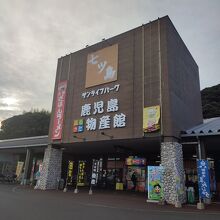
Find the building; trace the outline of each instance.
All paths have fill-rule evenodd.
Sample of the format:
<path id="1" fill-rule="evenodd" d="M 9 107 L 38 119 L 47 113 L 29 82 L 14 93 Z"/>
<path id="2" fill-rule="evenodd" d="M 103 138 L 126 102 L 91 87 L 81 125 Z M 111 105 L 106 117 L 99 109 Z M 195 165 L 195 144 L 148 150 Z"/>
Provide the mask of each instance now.
<path id="1" fill-rule="evenodd" d="M 198 66 L 167 15 L 129 31 L 108 39 L 103 39 L 101 42 L 65 56 L 58 59 L 56 78 L 49 135 L 45 136 L 0 141 L 1 159 L 2 163 L 0 168 L 5 171 L 6 164 L 11 164 L 15 167 L 16 161 L 21 162 L 17 169 L 20 173 L 24 164 L 24 173 L 22 183 L 33 182 L 35 170 L 41 170 L 36 188 L 43 189 L 57 189 L 60 178 L 65 179 L 68 186 L 74 188 L 76 192 L 81 187 L 87 187 L 93 185 L 98 188 L 122 189 L 123 187 L 129 190 L 133 187 L 132 175 L 134 170 L 138 176 L 136 190 L 146 191 L 146 165 L 157 165 L 161 164 L 164 169 L 164 197 L 169 204 L 184 203 L 186 199 L 185 190 L 185 179 L 192 178 L 196 183 L 197 177 L 196 158 L 208 159 L 216 175 L 216 181 L 213 174 L 213 180 L 212 189 L 216 188 L 214 181 L 217 182 L 217 191 L 219 191 L 220 182 L 219 167 L 220 161 L 218 145 L 220 141 L 219 137 L 220 125 L 219 118 L 203 121 L 199 80 Z"/>
<path id="2" fill-rule="evenodd" d="M 112 169 L 119 172 L 124 167 L 125 158 L 131 155 L 146 158 L 148 164 L 156 164 L 160 156 L 161 162 L 165 169 L 164 190 L 167 202 L 174 204 L 176 200 L 176 176 L 179 176 L 181 188 L 184 188 L 184 175 L 182 149 L 180 142 L 180 132 L 202 123 L 202 114 L 198 66 L 182 40 L 168 16 L 166 16 L 109 39 L 103 39 L 101 42 L 65 56 L 58 59 L 56 79 L 49 136 L 49 145 L 45 152 L 43 165 L 44 169 L 39 188 L 44 189 L 56 188 L 57 178 L 64 174 L 69 160 L 74 160 L 76 171 L 78 161 L 86 161 L 87 170 L 87 179 L 91 174 L 92 163 L 93 159 L 102 161 L 103 169 Z M 184 192 L 179 198 L 179 202 L 184 203 L 185 197 Z M 124 180 L 125 175 L 123 170 L 120 179 Z M 60 165 L 63 157 L 63 166 Z"/>

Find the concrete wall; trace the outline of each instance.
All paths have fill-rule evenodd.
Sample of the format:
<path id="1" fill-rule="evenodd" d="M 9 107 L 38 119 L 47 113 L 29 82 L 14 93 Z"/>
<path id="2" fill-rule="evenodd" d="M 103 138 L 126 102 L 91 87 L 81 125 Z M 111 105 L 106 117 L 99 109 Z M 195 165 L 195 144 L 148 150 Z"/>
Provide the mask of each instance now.
<path id="1" fill-rule="evenodd" d="M 164 113 L 163 111 L 164 125 L 164 136 L 174 136 L 179 137 L 180 131 L 188 129 L 193 126 L 202 123 L 202 112 L 201 99 L 199 77 L 199 72 L 198 67 L 192 56 L 181 38 L 170 20 L 168 19 L 161 21 L 161 28 L 167 27 L 166 28 L 167 54 L 164 58 L 162 75 L 163 85 L 163 94 L 162 96 Z"/>
<path id="2" fill-rule="evenodd" d="M 73 138 L 72 126 L 74 120 L 82 118 L 80 115 L 82 105 L 102 100 L 106 103 L 110 98 L 118 98 L 119 102 L 119 112 L 126 114 L 126 127 L 118 129 L 109 129 L 105 131 L 114 137 L 114 139 L 120 139 L 139 138 L 143 137 L 142 127 L 143 121 L 143 106 L 161 105 L 162 109 L 162 135 L 167 136 L 179 136 L 180 131 L 188 128 L 201 122 L 202 118 L 198 70 L 198 67 L 173 25 L 168 16 L 142 26 L 91 46 L 61 58 L 58 61 L 54 96 L 56 98 L 56 89 L 59 81 L 68 80 L 68 84 L 66 101 L 62 142 L 68 143 L 81 142 L 81 139 L 77 139 Z M 81 95 L 83 92 L 91 90 L 91 88 L 85 89 L 85 83 L 87 56 L 88 54 L 109 46 L 114 44 L 118 44 L 118 80 L 107 84 L 92 87 L 92 89 L 119 84 L 121 85 L 118 93 L 102 95 L 94 97 L 84 100 Z M 96 131 L 85 131 L 76 135 L 81 138 L 85 137 L 90 141 L 105 140 L 106 138 L 101 135 L 101 131 L 97 129 Z M 51 118 L 53 119 L 55 107 L 55 98 L 54 98 Z M 50 139 L 54 120 L 51 120 L 49 138 Z M 160 137 L 160 132 L 156 133 Z"/>

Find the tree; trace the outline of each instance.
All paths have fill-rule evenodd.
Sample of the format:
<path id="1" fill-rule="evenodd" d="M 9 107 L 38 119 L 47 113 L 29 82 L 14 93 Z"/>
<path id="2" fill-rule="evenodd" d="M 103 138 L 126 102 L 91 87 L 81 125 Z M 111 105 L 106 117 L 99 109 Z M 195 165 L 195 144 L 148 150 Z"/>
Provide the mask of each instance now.
<path id="1" fill-rule="evenodd" d="M 47 111 L 43 110 L 39 111 L 38 110 L 34 110 L 29 112 L 24 112 L 24 113 L 20 115 L 14 116 L 3 121 L 1 123 L 0 139 L 6 139 L 15 138 L 28 137 L 35 136 L 48 135 L 50 119 L 50 113 Z"/>
<path id="2" fill-rule="evenodd" d="M 206 88 L 201 91 L 202 101 L 203 113 L 203 117 L 205 118 L 220 117 L 220 84 L 217 85 L 212 87 Z"/>

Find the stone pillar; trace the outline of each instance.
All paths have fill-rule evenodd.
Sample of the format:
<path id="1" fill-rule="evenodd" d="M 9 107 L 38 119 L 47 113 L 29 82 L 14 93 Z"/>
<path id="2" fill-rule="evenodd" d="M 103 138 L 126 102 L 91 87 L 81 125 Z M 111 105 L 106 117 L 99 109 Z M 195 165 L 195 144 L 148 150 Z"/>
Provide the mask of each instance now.
<path id="1" fill-rule="evenodd" d="M 45 150 L 44 156 L 42 169 L 39 180 L 37 182 L 37 186 L 36 184 L 35 189 L 47 190 L 48 189 L 57 189 L 58 185 L 58 181 L 60 180 L 61 176 L 62 156 L 62 150 L 53 148 L 49 145 Z"/>
<path id="2" fill-rule="evenodd" d="M 31 149 L 28 148 L 26 152 L 26 156 L 25 160 L 24 171 L 23 178 L 21 183 L 22 185 L 26 185 L 28 182 L 30 177 L 30 173 L 32 164 L 31 162 L 33 154 Z"/>
<path id="3" fill-rule="evenodd" d="M 182 145 L 176 142 L 165 142 L 161 143 L 161 165 L 163 166 L 164 170 L 164 176 L 163 180 L 164 190 L 164 198 L 167 203 L 175 205 L 178 204 L 182 204 L 186 202 L 186 198 L 185 185 L 184 175 L 183 158 Z"/>

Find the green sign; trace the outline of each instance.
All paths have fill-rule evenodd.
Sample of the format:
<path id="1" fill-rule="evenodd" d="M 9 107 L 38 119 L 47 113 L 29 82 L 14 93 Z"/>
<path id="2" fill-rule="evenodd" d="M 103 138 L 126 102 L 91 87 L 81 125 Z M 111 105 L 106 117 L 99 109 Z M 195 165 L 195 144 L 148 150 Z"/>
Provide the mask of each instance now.
<path id="1" fill-rule="evenodd" d="M 148 166 L 148 199 L 151 200 L 156 200 L 158 201 L 162 199 L 163 197 L 163 193 L 162 176 L 162 170 L 163 170 L 161 166 Z"/>

